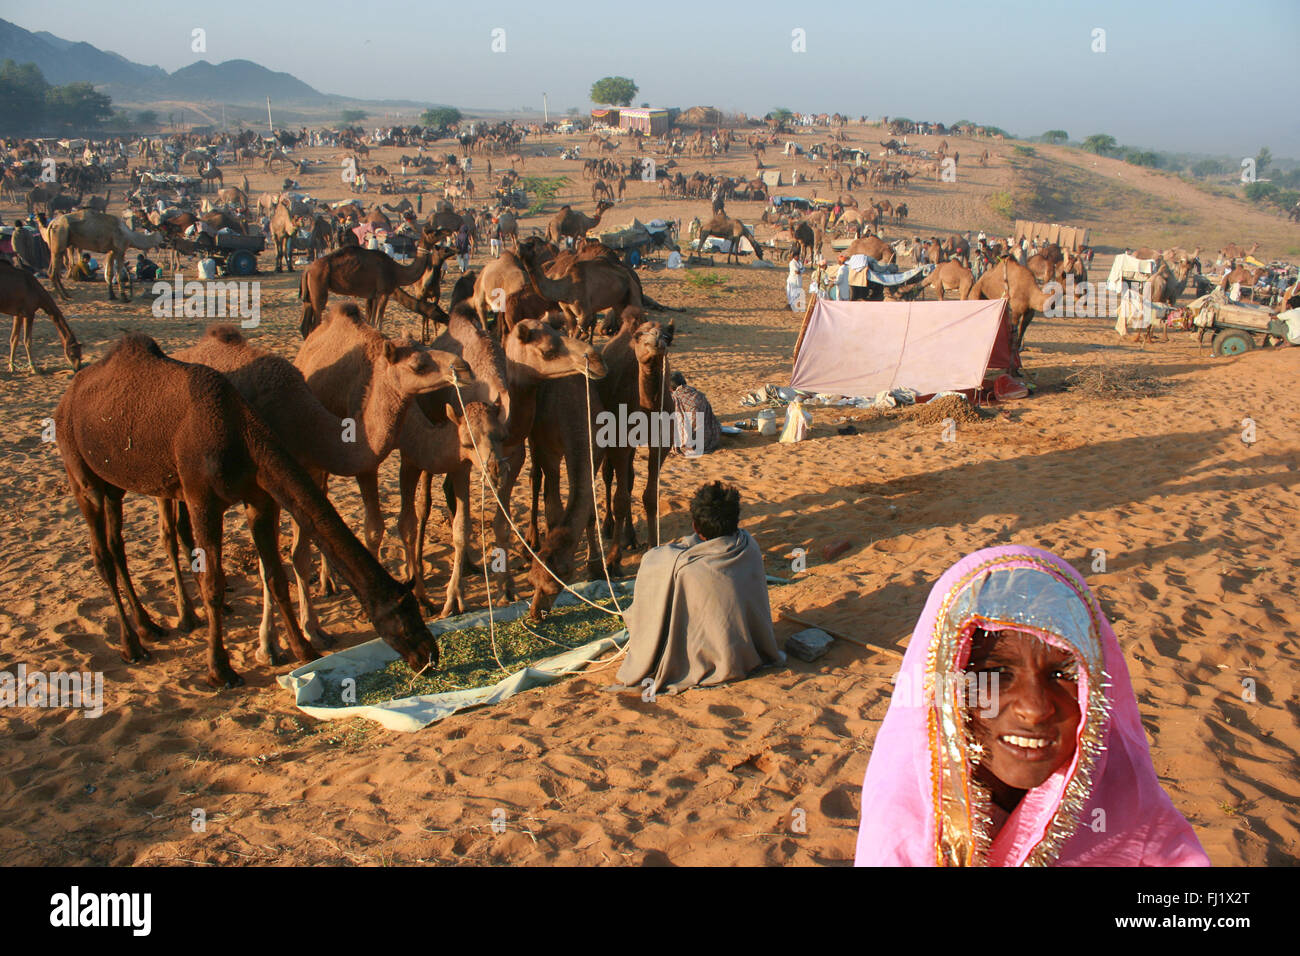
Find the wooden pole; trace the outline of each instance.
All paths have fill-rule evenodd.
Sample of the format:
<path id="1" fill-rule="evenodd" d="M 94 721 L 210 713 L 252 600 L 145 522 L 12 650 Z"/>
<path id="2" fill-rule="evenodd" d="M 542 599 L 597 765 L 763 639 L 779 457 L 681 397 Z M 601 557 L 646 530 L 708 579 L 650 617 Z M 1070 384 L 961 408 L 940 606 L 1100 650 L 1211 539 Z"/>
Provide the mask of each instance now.
<path id="1" fill-rule="evenodd" d="M 801 617 L 796 615 L 785 608 L 778 608 L 777 612 L 778 616 L 788 621 L 808 627 L 820 629 L 835 638 L 872 650 L 901 661 L 904 656 L 903 652 L 896 649 L 868 642 L 864 640 L 833 629 L 827 626 Z"/>
<path id="2" fill-rule="evenodd" d="M 807 305 L 792 358 L 792 361 L 796 361 L 809 324 L 811 315 L 817 302 L 817 295 L 809 293 L 807 296 Z"/>

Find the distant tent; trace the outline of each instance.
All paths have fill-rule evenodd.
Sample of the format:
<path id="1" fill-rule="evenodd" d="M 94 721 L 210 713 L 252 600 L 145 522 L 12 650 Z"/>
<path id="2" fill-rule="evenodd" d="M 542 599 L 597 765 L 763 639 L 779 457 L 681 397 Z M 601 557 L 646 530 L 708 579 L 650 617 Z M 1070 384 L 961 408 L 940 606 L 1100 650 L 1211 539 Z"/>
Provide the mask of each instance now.
<path id="1" fill-rule="evenodd" d="M 779 170 L 764 170 L 761 174 L 762 180 L 767 187 L 772 188 L 780 187 L 784 184 Z"/>
<path id="2" fill-rule="evenodd" d="M 817 298 L 806 316 L 796 347 L 791 387 L 813 392 L 849 396 L 871 396 L 903 386 L 924 395 L 945 391 L 962 391 L 980 388 L 989 369 L 1016 369 L 1020 364 L 1010 345 L 1005 300 L 895 302 L 833 301 Z"/>

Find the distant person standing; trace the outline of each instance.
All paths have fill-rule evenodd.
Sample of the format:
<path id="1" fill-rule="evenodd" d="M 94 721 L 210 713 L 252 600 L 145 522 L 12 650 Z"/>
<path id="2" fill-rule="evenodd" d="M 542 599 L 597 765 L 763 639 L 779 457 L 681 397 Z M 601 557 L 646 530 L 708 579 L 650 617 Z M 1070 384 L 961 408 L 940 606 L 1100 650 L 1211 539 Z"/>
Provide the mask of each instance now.
<path id="1" fill-rule="evenodd" d="M 462 274 L 468 271 L 470 252 L 470 237 L 468 226 L 463 222 L 456 234 L 454 242 L 459 269 Z"/>

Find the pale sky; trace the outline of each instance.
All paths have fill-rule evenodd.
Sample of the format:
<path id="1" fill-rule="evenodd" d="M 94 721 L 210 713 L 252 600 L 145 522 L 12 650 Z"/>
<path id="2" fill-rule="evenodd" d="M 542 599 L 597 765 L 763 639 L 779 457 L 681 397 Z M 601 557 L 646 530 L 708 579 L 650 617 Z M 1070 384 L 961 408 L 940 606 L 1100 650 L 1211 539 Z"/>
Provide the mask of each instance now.
<path id="1" fill-rule="evenodd" d="M 948 0 L 800 4 L 759 0 L 744 3 L 490 2 L 461 3 L 321 0 L 285 4 L 230 0 L 202 4 L 163 0 L 132 0 L 128 6 L 83 0 L 0 1 L 0 16 L 28 29 L 86 42 L 171 71 L 203 58 L 213 62 L 241 58 L 292 74 L 323 92 L 363 98 L 402 98 L 449 103 L 462 108 L 540 109 L 545 91 L 553 115 L 575 106 L 586 112 L 591 82 L 608 74 L 629 76 L 641 87 L 636 102 L 685 107 L 700 104 L 760 115 L 778 106 L 803 111 L 986 123 L 1029 137 L 1059 127 L 1078 140 L 1102 131 L 1130 146 L 1246 156 L 1267 144 L 1277 156 L 1300 157 L 1300 78 L 1294 50 L 1300 35 L 1300 0 L 1063 3 L 1056 0 L 1004 0 L 988 5 Z M 191 30 L 207 30 L 207 54 L 191 52 Z M 795 52 L 795 30 L 804 30 L 806 52 Z"/>

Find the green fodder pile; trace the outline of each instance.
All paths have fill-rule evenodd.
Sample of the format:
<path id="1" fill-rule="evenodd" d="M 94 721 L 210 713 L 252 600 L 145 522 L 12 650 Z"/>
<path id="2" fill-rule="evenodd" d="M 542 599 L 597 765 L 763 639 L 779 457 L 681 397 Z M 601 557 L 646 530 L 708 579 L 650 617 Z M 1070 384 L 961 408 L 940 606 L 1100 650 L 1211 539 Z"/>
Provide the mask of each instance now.
<path id="1" fill-rule="evenodd" d="M 902 415 L 909 420 L 921 424 L 941 424 L 949 418 L 958 424 L 981 423 L 988 419 L 968 401 L 960 396 L 948 395 L 927 403 L 910 406 L 902 410 Z"/>
<path id="2" fill-rule="evenodd" d="M 370 705 L 407 697 L 442 693 L 490 686 L 525 666 L 580 646 L 621 629 L 622 620 L 583 603 L 553 609 L 542 622 L 530 622 L 525 616 L 509 622 L 495 624 L 495 658 L 491 632 L 487 625 L 439 634 L 440 663 L 417 675 L 404 660 L 397 660 L 380 670 L 356 678 L 355 704 Z M 329 685 L 329 678 L 320 706 L 345 706 L 341 685 Z M 600 607 L 615 609 L 611 600 L 596 601 Z M 626 607 L 631 598 L 624 598 L 621 603 Z"/>
<path id="3" fill-rule="evenodd" d="M 1085 367 L 1069 376 L 1065 380 L 1071 391 L 1090 397 L 1109 399 L 1130 399 L 1156 397 L 1168 388 L 1167 382 L 1147 374 L 1141 367 L 1110 362 L 1104 362 Z"/>

